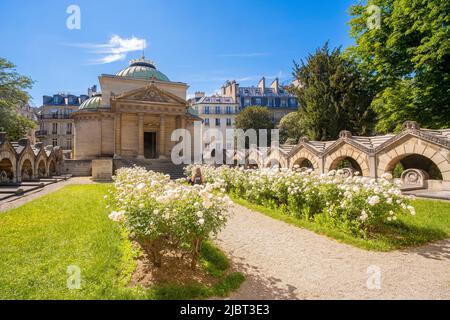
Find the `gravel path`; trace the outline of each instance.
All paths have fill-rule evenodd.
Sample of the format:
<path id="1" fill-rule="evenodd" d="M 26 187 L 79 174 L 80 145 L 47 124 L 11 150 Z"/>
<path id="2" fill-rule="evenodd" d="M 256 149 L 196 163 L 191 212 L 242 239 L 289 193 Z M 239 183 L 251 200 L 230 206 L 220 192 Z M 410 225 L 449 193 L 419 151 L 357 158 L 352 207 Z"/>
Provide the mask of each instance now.
<path id="1" fill-rule="evenodd" d="M 415 249 L 385 253 L 367 251 L 343 244 L 301 228 L 295 227 L 247 209 L 235 204 L 234 214 L 217 241 L 219 246 L 229 253 L 237 269 L 245 273 L 247 280 L 238 291 L 231 295 L 230 299 L 403 299 L 450 299 L 450 239 Z M 369 277 L 373 279 L 377 267 L 381 272 L 381 288 L 376 290 L 376 282 L 369 290 L 367 284 Z"/>

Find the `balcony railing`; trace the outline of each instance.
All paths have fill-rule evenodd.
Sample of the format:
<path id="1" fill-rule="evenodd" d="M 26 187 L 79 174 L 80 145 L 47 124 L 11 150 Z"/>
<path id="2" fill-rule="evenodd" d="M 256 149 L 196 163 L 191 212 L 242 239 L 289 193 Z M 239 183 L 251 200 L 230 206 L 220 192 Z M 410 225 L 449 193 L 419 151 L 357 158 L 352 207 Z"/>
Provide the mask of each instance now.
<path id="1" fill-rule="evenodd" d="M 47 135 L 48 134 L 47 130 L 39 130 L 35 132 L 35 136 L 38 137 L 42 137 Z"/>
<path id="2" fill-rule="evenodd" d="M 37 117 L 41 120 L 48 119 L 70 119 L 70 115 L 68 114 L 48 114 L 44 115 L 40 115 Z"/>

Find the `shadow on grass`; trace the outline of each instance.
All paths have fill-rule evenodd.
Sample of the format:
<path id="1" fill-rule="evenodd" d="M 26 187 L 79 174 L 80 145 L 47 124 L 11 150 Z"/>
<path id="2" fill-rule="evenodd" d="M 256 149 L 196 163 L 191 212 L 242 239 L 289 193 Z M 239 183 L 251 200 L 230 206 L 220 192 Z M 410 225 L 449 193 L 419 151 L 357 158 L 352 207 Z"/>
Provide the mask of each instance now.
<path id="1" fill-rule="evenodd" d="M 386 248 L 390 250 L 397 249 L 404 249 L 410 247 L 416 247 L 435 241 L 444 239 L 449 236 L 444 230 L 434 227 L 417 225 L 411 224 L 403 221 L 399 221 L 394 224 L 387 225 L 370 235 L 369 241 L 379 241 L 385 244 Z"/>

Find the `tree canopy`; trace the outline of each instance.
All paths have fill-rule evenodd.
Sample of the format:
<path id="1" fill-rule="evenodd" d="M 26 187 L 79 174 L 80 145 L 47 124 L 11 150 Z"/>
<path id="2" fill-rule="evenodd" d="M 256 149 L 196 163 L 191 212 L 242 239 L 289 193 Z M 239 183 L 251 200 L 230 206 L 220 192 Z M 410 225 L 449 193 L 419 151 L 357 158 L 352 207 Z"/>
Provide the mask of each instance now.
<path id="1" fill-rule="evenodd" d="M 271 118 L 272 118 L 270 111 L 266 107 L 254 106 L 250 106 L 245 108 L 237 115 L 235 123 L 236 128 L 245 130 L 252 129 L 258 130 L 259 129 L 265 129 L 269 130 L 274 128 L 274 125 Z"/>
<path id="2" fill-rule="evenodd" d="M 308 56 L 306 60 L 299 64 L 294 62 L 293 75 L 299 85 L 291 86 L 290 91 L 296 94 L 300 105 L 299 114 L 302 130 L 311 140 L 323 140 L 336 139 L 341 130 L 349 130 L 356 134 L 367 134 L 371 132 L 374 119 L 370 106 L 373 94 L 365 76 L 359 71 L 353 62 L 342 55 L 340 48 L 330 50 L 327 42 L 323 47 L 317 49 L 315 53 Z"/>
<path id="3" fill-rule="evenodd" d="M 294 144 L 304 135 L 303 124 L 302 126 L 301 115 L 299 111 L 289 113 L 281 119 L 278 128 L 280 131 L 280 142 L 285 143 L 288 141 L 294 142 Z"/>
<path id="4" fill-rule="evenodd" d="M 267 132 L 268 144 L 271 140 L 271 129 L 274 129 L 274 124 L 272 121 L 272 116 L 270 112 L 267 107 L 255 106 L 250 106 L 245 108 L 236 116 L 235 125 L 236 129 L 242 129 L 245 131 L 251 129 L 257 130 L 268 130 Z M 258 133 L 258 146 L 260 142 L 259 139 L 260 137 Z M 248 144 L 246 143 L 246 144 L 248 148 Z"/>
<path id="5" fill-rule="evenodd" d="M 0 58 L 0 128 L 6 131 L 11 138 L 15 140 L 22 138 L 27 132 L 27 131 L 35 126 L 34 122 L 20 115 L 16 112 L 16 108 L 19 106 L 27 103 L 29 99 L 29 94 L 24 90 L 32 88 L 33 81 L 28 77 L 20 75 L 15 69 L 15 65 L 3 58 Z"/>
<path id="6" fill-rule="evenodd" d="M 357 62 L 360 72 L 371 75 L 377 94 L 372 105 L 377 114 L 378 121 L 377 130 L 383 132 L 398 131 L 405 120 L 415 120 L 425 127 L 434 128 L 450 127 L 450 0 L 372 0 L 367 2 L 354 5 L 350 8 L 351 20 L 351 35 L 356 41 L 356 45 L 348 49 L 346 54 Z M 368 10 L 370 6 L 378 6 L 380 13 L 380 25 L 371 29 L 367 22 L 373 15 L 374 11 Z"/>

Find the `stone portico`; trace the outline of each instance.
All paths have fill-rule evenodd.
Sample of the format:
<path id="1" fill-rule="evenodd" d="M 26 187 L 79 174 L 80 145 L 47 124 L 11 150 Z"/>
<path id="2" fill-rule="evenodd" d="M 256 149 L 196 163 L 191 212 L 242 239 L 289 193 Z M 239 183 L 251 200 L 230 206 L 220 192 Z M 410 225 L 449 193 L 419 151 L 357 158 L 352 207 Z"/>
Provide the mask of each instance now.
<path id="1" fill-rule="evenodd" d="M 129 159 L 141 160 L 146 159 L 170 159 L 172 148 L 177 142 L 171 141 L 171 134 L 176 129 L 185 129 L 192 130 L 193 122 L 198 119 L 188 112 L 186 100 L 187 84 L 179 82 L 172 82 L 154 67 L 153 63 L 142 58 L 131 62 L 129 67 L 114 75 L 101 75 L 99 79 L 102 95 L 93 97 L 84 102 L 73 116 L 75 127 L 74 156 L 76 160 L 83 160 L 104 158 Z"/>

